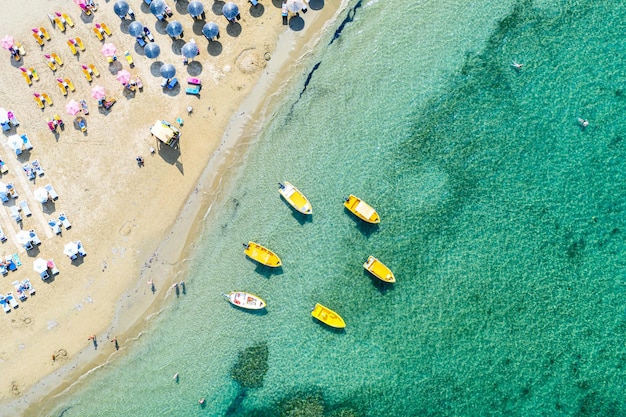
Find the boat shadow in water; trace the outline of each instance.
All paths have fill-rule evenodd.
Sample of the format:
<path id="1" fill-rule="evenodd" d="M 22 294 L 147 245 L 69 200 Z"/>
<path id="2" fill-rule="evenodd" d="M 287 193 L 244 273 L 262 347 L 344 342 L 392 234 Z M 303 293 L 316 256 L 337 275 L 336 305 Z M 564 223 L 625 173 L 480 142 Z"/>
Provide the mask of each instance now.
<path id="1" fill-rule="evenodd" d="M 310 214 L 305 214 L 301 213 L 295 209 L 283 198 L 281 198 L 281 200 L 285 206 L 289 209 L 292 215 L 292 216 L 301 226 L 307 223 L 312 223 L 313 221 L 313 216 Z"/>
<path id="2" fill-rule="evenodd" d="M 283 268 L 282 266 L 278 267 L 269 267 L 258 263 L 253 260 L 250 260 L 256 264 L 255 273 L 256 273 L 263 276 L 264 277 L 269 279 L 273 275 L 282 275 L 283 273 Z"/>
<path id="3" fill-rule="evenodd" d="M 357 217 L 346 208 L 344 206 L 344 211 L 349 218 L 354 222 L 358 231 L 366 237 L 370 237 L 374 233 L 378 232 L 380 224 L 368 223 L 362 220 Z"/>
<path id="4" fill-rule="evenodd" d="M 333 333 L 340 334 L 345 334 L 347 329 L 343 328 L 338 328 L 332 327 L 324 323 L 313 317 L 311 317 L 312 321 L 317 325 L 320 326 L 326 330 Z"/>
<path id="5" fill-rule="evenodd" d="M 363 270 L 363 275 L 367 278 L 371 280 L 374 287 L 383 295 L 389 292 L 394 290 L 394 283 L 385 282 L 379 279 L 372 274 L 365 270 Z"/>
<path id="6" fill-rule="evenodd" d="M 267 314 L 267 309 L 265 308 L 257 310 L 249 309 L 248 309 L 241 307 L 236 306 L 231 303 L 230 306 L 234 309 L 238 311 L 241 311 L 250 314 L 259 316 L 263 316 Z"/>

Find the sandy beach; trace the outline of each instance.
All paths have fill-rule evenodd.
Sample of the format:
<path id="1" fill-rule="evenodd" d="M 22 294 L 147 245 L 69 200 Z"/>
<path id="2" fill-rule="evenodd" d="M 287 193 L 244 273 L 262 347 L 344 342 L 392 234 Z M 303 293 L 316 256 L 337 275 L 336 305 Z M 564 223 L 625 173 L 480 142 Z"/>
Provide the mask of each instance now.
<path id="1" fill-rule="evenodd" d="M 221 37 L 210 44 L 200 31 L 204 22 L 194 21 L 187 13 L 187 2 L 168 2 L 174 13 L 168 21 L 179 20 L 184 26 L 184 40 L 172 40 L 144 2 L 130 1 L 137 20 L 149 27 L 162 53 L 155 61 L 147 58 L 128 31 L 131 20 L 121 20 L 113 13 L 113 2 L 102 2 L 91 16 L 84 15 L 73 2 L 58 0 L 32 0 L 25 9 L 16 2 L 6 6 L 1 21 L 5 32 L 23 45 L 27 53 L 18 62 L 5 50 L 0 50 L 0 68 L 5 87 L 0 93 L 0 107 L 14 113 L 20 125 L 1 136 L 0 156 L 9 169 L 0 181 L 14 184 L 19 195 L 0 210 L 0 225 L 8 239 L 1 246 L 3 258 L 17 253 L 22 266 L 0 278 L 0 294 L 15 293 L 13 282 L 30 279 L 36 292 L 0 320 L 0 374 L 0 408 L 16 414 L 41 415 L 41 399 L 63 391 L 87 372 L 108 362 L 116 353 L 114 337 L 122 354 L 145 326 L 149 316 L 170 300 L 171 288 L 200 229 L 199 223 L 218 193 L 230 166 L 242 155 L 238 145 L 251 142 L 280 90 L 301 71 L 296 62 L 315 46 L 317 36 L 340 8 L 330 4 L 302 15 L 304 27 L 296 31 L 282 23 L 280 2 L 264 2 L 255 7 L 238 0 L 241 19 L 231 25 L 219 13 L 223 2 L 205 2 L 206 20 L 219 23 Z M 177 149 L 158 143 L 148 131 L 159 118 L 178 126 L 183 136 Z M 72 99 L 87 101 L 86 133 L 77 128 L 64 106 Z M 53 259 L 60 272 L 45 283 L 33 269 L 34 259 Z M 160 66 L 164 63 L 175 64 L 179 85 L 172 90 L 161 88 Z M 124 89 L 115 76 L 123 69 L 142 79 L 143 89 L 134 93 Z M 27 252 L 15 237 L 19 231 L 34 229 L 43 243 Z M 90 91 L 99 84 L 116 102 L 109 111 L 100 110 Z M 17 156 L 8 143 L 9 136 L 27 134 L 34 148 Z M 72 262 L 64 253 L 65 244 L 80 239 L 88 255 Z M 180 53 L 181 45 L 194 38 L 201 54 L 185 66 Z M 75 24 L 63 31 L 53 26 L 47 15 L 57 11 L 68 14 Z M 59 199 L 42 204 L 35 199 L 33 191 L 51 183 Z M 16 223 L 8 208 L 26 200 L 33 214 Z M 72 226 L 57 236 L 47 222 L 65 212 Z M 46 173 L 29 180 L 21 166 L 37 159 Z M 188 76 L 202 79 L 201 96 L 185 94 Z M 110 65 L 101 52 L 103 43 L 115 44 L 118 60 Z M 32 35 L 31 28 L 45 27 L 51 36 L 41 48 Z M 54 72 L 48 67 L 43 54 L 57 53 L 64 62 Z M 45 120 L 58 114 L 65 122 L 65 128 L 52 133 Z M 88 83 L 80 66 L 94 64 L 101 74 Z M 96 23 L 106 23 L 112 32 L 100 41 L 92 31 Z M 54 103 L 40 110 L 32 93 L 47 93 Z M 72 56 L 66 40 L 79 37 L 86 49 Z M 20 67 L 36 69 L 39 79 L 27 85 L 21 73 Z M 69 79 L 76 88 L 64 97 L 55 79 Z M 132 68 L 123 57 L 128 50 L 135 62 Z M 136 162 L 136 156 L 144 157 L 143 167 Z"/>

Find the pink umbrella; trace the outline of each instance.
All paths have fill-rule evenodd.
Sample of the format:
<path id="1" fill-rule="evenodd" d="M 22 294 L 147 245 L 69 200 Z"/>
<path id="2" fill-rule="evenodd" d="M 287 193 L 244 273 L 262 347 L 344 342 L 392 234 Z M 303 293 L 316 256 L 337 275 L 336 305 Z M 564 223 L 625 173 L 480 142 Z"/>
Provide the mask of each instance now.
<path id="1" fill-rule="evenodd" d="M 92 88 L 92 97 L 98 100 L 105 98 L 106 94 L 105 93 L 104 87 L 97 85 L 96 86 Z"/>
<path id="2" fill-rule="evenodd" d="M 0 41 L 0 46 L 3 48 L 8 50 L 9 49 L 14 46 L 14 39 L 13 37 L 9 35 L 5 35 Z"/>
<path id="3" fill-rule="evenodd" d="M 67 103 L 65 107 L 66 108 L 66 112 L 71 115 L 75 115 L 81 111 L 81 106 L 78 102 L 73 99 Z"/>
<path id="4" fill-rule="evenodd" d="M 124 85 L 128 84 L 129 80 L 130 82 L 131 75 L 128 71 L 124 70 L 120 70 L 122 71 L 119 71 L 116 77 L 116 79 L 122 83 Z"/>
<path id="5" fill-rule="evenodd" d="M 112 44 L 110 43 L 106 43 L 108 44 L 104 44 L 101 50 L 104 56 L 111 57 L 109 56 L 114 56 L 116 51 L 116 47 Z"/>
<path id="6" fill-rule="evenodd" d="M 86 0 L 74 0 L 74 3 L 80 6 L 85 6 L 86 4 Z"/>

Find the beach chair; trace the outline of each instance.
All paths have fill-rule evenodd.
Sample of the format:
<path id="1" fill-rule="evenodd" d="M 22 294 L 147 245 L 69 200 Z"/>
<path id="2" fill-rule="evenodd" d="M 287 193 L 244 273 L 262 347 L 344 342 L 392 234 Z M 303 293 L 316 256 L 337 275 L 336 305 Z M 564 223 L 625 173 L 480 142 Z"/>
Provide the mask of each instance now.
<path id="1" fill-rule="evenodd" d="M 67 86 L 67 89 L 68 87 L 70 91 L 74 92 L 75 90 L 75 88 L 73 83 L 69 78 L 65 78 L 64 81 Z"/>
<path id="2" fill-rule="evenodd" d="M 61 16 L 64 20 L 64 23 L 69 26 L 71 27 L 75 27 L 74 26 L 73 20 L 65 13 L 62 13 Z"/>
<path id="3" fill-rule="evenodd" d="M 7 268 L 10 272 L 17 270 L 17 266 L 14 261 L 11 255 L 7 255 L 5 258 L 5 264 Z"/>
<path id="4" fill-rule="evenodd" d="M 11 206 L 10 209 L 11 217 L 17 222 L 15 223 L 20 223 L 22 220 L 22 218 L 19 212 L 19 207 L 17 206 Z"/>
<path id="5" fill-rule="evenodd" d="M 3 310 L 4 308 L 5 313 L 7 313 L 11 312 L 11 308 L 8 303 L 5 296 L 1 294 L 0 295 L 0 305 L 2 305 Z"/>
<path id="6" fill-rule="evenodd" d="M 185 91 L 186 91 L 186 94 L 195 95 L 199 95 L 201 87 L 200 86 L 196 86 L 194 87 L 187 87 Z"/>
<path id="7" fill-rule="evenodd" d="M 63 64 L 63 62 L 61 58 L 55 53 L 53 52 L 49 55 L 54 59 L 57 64 L 57 65 L 62 66 Z"/>
<path id="8" fill-rule="evenodd" d="M 48 262 L 48 266 L 53 276 L 54 275 L 58 275 L 59 273 L 59 271 L 54 262 L 53 259 L 49 259 Z"/>
<path id="9" fill-rule="evenodd" d="M 92 77 L 87 67 L 86 66 L 82 66 L 82 71 L 84 75 L 88 82 L 90 82 L 92 81 Z"/>
<path id="10" fill-rule="evenodd" d="M 39 108 L 43 109 L 45 106 L 44 102 L 42 100 L 40 95 L 36 93 L 34 95 L 34 99 L 38 105 L 39 107 Z"/>
<path id="11" fill-rule="evenodd" d="M 0 190 L 0 201 L 4 202 L 2 203 L 7 203 L 9 201 L 8 194 L 4 191 Z"/>
<path id="12" fill-rule="evenodd" d="M 17 192 L 13 183 L 8 183 L 6 186 L 7 194 L 14 199 L 17 199 L 19 196 Z"/>
<path id="13" fill-rule="evenodd" d="M 104 39 L 103 35 L 104 31 L 103 31 L 99 28 L 98 27 L 94 27 L 92 30 L 97 37 L 100 41 L 103 41 Z"/>
<path id="14" fill-rule="evenodd" d="M 80 240 L 77 240 L 76 243 L 78 248 L 78 252 L 82 257 L 87 256 L 87 254 Z"/>
<path id="15" fill-rule="evenodd" d="M 131 19 L 131 20 L 135 20 L 135 14 L 131 7 L 130 6 L 128 11 L 127 14 Z"/>
<path id="16" fill-rule="evenodd" d="M 167 88 L 169 89 L 173 89 L 175 87 L 178 82 L 177 78 L 175 77 L 168 81 Z"/>
<path id="17" fill-rule="evenodd" d="M 43 40 L 38 33 L 39 32 L 33 32 L 33 34 L 32 35 L 39 45 L 42 46 L 44 45 L 44 41 Z"/>
<path id="18" fill-rule="evenodd" d="M 100 75 L 99 71 L 97 69 L 94 64 L 90 64 L 88 65 L 89 69 L 93 72 L 91 73 L 97 77 L 101 76 Z"/>
<path id="19" fill-rule="evenodd" d="M 258 4 L 258 0 L 249 0 L 250 2 L 253 6 L 257 6 Z"/>
<path id="20" fill-rule="evenodd" d="M 9 303 L 10 305 L 13 309 L 17 309 L 19 306 L 12 292 L 7 292 L 6 299 Z"/>
<path id="21" fill-rule="evenodd" d="M 14 286 L 16 293 L 17 298 L 21 301 L 27 300 L 27 296 L 21 283 L 17 280 L 12 282 L 13 287 Z"/>
<path id="22" fill-rule="evenodd" d="M 51 227 L 54 234 L 60 234 L 62 230 L 61 229 L 60 225 L 54 219 L 50 219 L 48 222 L 48 223 Z"/>
<path id="23" fill-rule="evenodd" d="M 23 170 L 25 173 L 25 174 L 29 180 L 35 179 L 36 177 L 34 170 L 32 168 L 29 163 L 25 163 L 23 166 Z"/>
<path id="24" fill-rule="evenodd" d="M 104 23 L 100 23 L 100 25 L 104 32 L 109 36 L 111 36 L 112 33 L 108 26 Z"/>
<path id="25" fill-rule="evenodd" d="M 141 47 L 145 47 L 146 43 L 147 44 L 143 37 L 142 36 L 140 37 L 136 37 L 136 41 L 139 45 Z"/>
<path id="26" fill-rule="evenodd" d="M 154 42 L 154 38 L 150 30 L 145 25 L 144 28 L 144 33 L 146 37 L 147 37 L 150 42 Z"/>
<path id="27" fill-rule="evenodd" d="M 187 82 L 188 84 L 197 85 L 201 85 L 201 80 L 197 78 L 193 77 L 195 78 L 187 78 Z"/>
<path id="28" fill-rule="evenodd" d="M 8 173 L 8 167 L 6 163 L 1 159 L 0 160 L 0 174 L 4 174 Z"/>
<path id="29" fill-rule="evenodd" d="M 47 105 L 52 105 L 53 103 L 52 99 L 51 99 L 47 93 L 41 93 L 41 96 L 45 101 Z"/>
<path id="30" fill-rule="evenodd" d="M 56 26 L 63 32 L 66 30 L 65 25 L 59 16 L 56 16 L 54 17 L 50 15 L 49 16 Z"/>
<path id="31" fill-rule="evenodd" d="M 39 30 L 39 31 L 43 36 L 45 39 L 45 40 L 49 41 L 51 38 L 48 32 L 44 27 L 40 27 Z"/>
<path id="32" fill-rule="evenodd" d="M 74 43 L 71 39 L 67 41 L 67 44 L 71 51 L 73 55 L 77 55 L 78 52 Z"/>
<path id="33" fill-rule="evenodd" d="M 164 78 L 161 84 L 161 88 L 162 86 L 163 88 L 166 87 L 169 81 L 169 80 L 170 79 Z"/>
<path id="34" fill-rule="evenodd" d="M 22 71 L 21 73 L 26 82 L 29 86 L 32 85 L 32 81 L 30 76 L 29 76 L 27 72 Z"/>
<path id="35" fill-rule="evenodd" d="M 54 201 L 58 199 L 58 195 L 51 184 L 49 184 L 44 187 L 48 192 L 50 197 L 50 198 Z"/>
<path id="36" fill-rule="evenodd" d="M 5 234 L 1 228 L 0 229 L 0 242 L 4 242 L 8 239 L 7 238 Z"/>
<path id="37" fill-rule="evenodd" d="M 124 55 L 131 68 L 134 67 L 134 62 L 132 57 L 128 51 L 126 51 L 125 50 Z"/>
<path id="38" fill-rule="evenodd" d="M 0 262 L 0 273 L 4 276 L 6 276 L 8 274 L 8 270 L 4 262 Z"/>
<path id="39" fill-rule="evenodd" d="M 33 146 L 28 137 L 27 134 L 26 134 L 19 135 L 23 142 L 23 146 L 24 150 L 32 150 L 33 148 Z"/>
<path id="40" fill-rule="evenodd" d="M 41 245 L 41 241 L 34 229 L 31 229 L 29 232 L 33 244 L 34 244 L 38 246 Z"/>
<path id="41" fill-rule="evenodd" d="M 44 55 L 46 59 L 46 62 L 50 69 L 54 72 L 57 70 L 57 67 L 55 62 L 53 58 L 49 55 Z"/>
<path id="42" fill-rule="evenodd" d="M 28 291 L 29 295 L 31 296 L 36 294 L 36 291 L 32 285 L 29 279 L 24 279 L 21 284 L 22 288 L 24 291 Z"/>
<path id="43" fill-rule="evenodd" d="M 81 38 L 77 37 L 76 39 L 75 37 L 75 42 L 78 47 L 79 47 L 81 51 L 83 51 L 85 50 L 85 46 Z"/>
<path id="44" fill-rule="evenodd" d="M 67 218 L 68 217 L 64 214 L 66 213 L 61 213 L 58 218 L 61 223 L 66 230 L 70 228 L 71 228 L 71 224 Z"/>
<path id="45" fill-rule="evenodd" d="M 67 90 L 63 84 L 62 82 L 57 81 L 57 84 L 63 95 L 66 96 L 67 94 Z"/>
<path id="46" fill-rule="evenodd" d="M 32 215 L 32 213 L 30 209 L 26 200 L 22 200 L 24 201 L 21 201 L 19 205 L 20 205 L 22 212 L 28 217 Z"/>

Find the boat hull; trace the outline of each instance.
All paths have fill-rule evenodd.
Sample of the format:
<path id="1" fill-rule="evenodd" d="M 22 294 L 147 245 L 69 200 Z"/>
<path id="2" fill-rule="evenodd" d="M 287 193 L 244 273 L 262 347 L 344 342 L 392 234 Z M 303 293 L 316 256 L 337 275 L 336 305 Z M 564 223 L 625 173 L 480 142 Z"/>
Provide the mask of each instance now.
<path id="1" fill-rule="evenodd" d="M 367 223 L 376 224 L 380 223 L 380 217 L 376 211 L 368 204 L 354 195 L 350 195 L 344 202 L 344 207 L 345 207 L 356 216 Z"/>
<path id="2" fill-rule="evenodd" d="M 264 309 L 267 305 L 265 301 L 258 296 L 250 293 L 242 292 L 231 292 L 228 294 L 224 294 L 224 295 L 232 305 L 245 309 L 252 310 L 257 310 Z"/>
<path id="3" fill-rule="evenodd" d="M 373 256 L 369 256 L 367 261 L 364 263 L 363 267 L 369 272 L 377 278 L 382 281 L 388 283 L 396 283 L 395 277 L 391 270 L 385 265 Z"/>
<path id="4" fill-rule="evenodd" d="M 285 181 L 283 185 L 279 183 L 279 192 L 284 199 L 297 211 L 303 214 L 309 215 L 312 214 L 312 206 L 309 200 L 294 186 L 290 182 Z"/>
<path id="5" fill-rule="evenodd" d="M 254 242 L 249 241 L 248 244 L 244 245 L 245 247 L 244 253 L 250 258 L 263 265 L 270 267 L 279 267 L 282 265 L 282 261 L 280 259 L 275 253 L 268 249 Z"/>
<path id="6" fill-rule="evenodd" d="M 312 316 L 320 321 L 325 324 L 331 327 L 341 329 L 346 327 L 345 323 L 341 316 L 332 310 L 318 303 L 317 303 L 311 313 Z"/>

